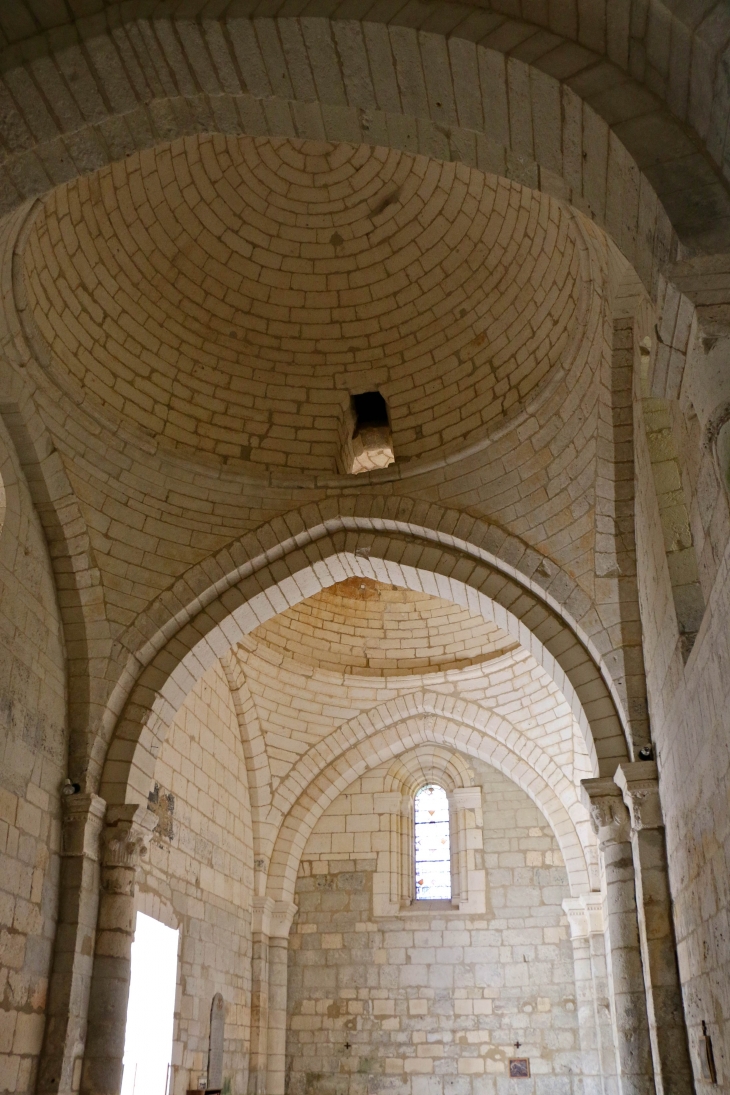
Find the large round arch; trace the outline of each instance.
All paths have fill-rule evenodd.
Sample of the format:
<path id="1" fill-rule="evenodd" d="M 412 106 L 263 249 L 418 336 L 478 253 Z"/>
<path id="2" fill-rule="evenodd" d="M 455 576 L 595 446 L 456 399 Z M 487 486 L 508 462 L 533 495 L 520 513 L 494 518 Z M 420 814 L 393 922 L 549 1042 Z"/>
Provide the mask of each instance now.
<path id="1" fill-rule="evenodd" d="M 79 176 L 179 137 L 205 133 L 321 139 L 386 145 L 443 160 L 458 160 L 568 201 L 606 231 L 635 269 L 662 313 L 659 371 L 669 383 L 670 362 L 687 354 L 694 303 L 673 285 L 666 268 L 688 256 L 730 249 L 730 195 L 711 134 L 725 129 L 724 96 L 708 89 L 706 76 L 679 96 L 669 78 L 670 57 L 655 57 L 664 70 L 665 99 L 632 75 L 647 68 L 644 54 L 637 68 L 628 20 L 614 16 L 597 0 L 587 21 L 547 17 L 547 27 L 494 12 L 433 1 L 383 16 L 350 5 L 344 17 L 310 8 L 307 17 L 261 17 L 243 5 L 215 19 L 195 6 L 172 15 L 166 8 L 144 15 L 122 2 L 64 27 L 64 34 L 33 34 L 39 23 L 58 24 L 56 11 L 27 12 L 19 20 L 21 47 L 12 46 L 1 59 L 4 76 L 0 156 L 0 215 Z M 719 27 L 690 27 L 655 0 L 661 33 L 646 32 L 645 50 L 654 55 L 672 23 L 695 57 L 693 72 L 720 61 L 720 49 L 708 50 L 707 40 L 723 41 Z"/>
<path id="2" fill-rule="evenodd" d="M 259 566 L 234 571 L 227 582 L 219 582 L 208 605 L 178 627 L 138 675 L 111 739 L 102 772 L 100 792 L 109 803 L 144 802 L 148 793 L 158 749 L 176 712 L 194 685 L 213 663 L 261 623 L 328 586 L 351 576 L 367 577 L 449 599 L 498 624 L 527 648 L 563 693 L 584 736 L 589 754 L 595 749 L 598 770 L 606 775 L 633 753 L 607 676 L 600 671 L 600 660 L 552 605 L 545 593 L 508 573 L 482 549 L 459 546 L 455 537 L 419 537 L 416 528 L 387 530 L 381 518 L 378 531 L 363 531 L 339 519 L 339 530 L 322 527 L 321 534 L 262 559 Z"/>
<path id="3" fill-rule="evenodd" d="M 1 130 L 5 146 L 1 212 L 72 178 L 177 136 L 203 132 L 227 132 L 388 144 L 444 159 L 459 159 L 564 197 L 604 226 L 648 283 L 658 258 L 671 257 L 678 242 L 695 249 L 720 237 L 725 246 L 730 238 L 730 198 L 709 156 L 660 99 L 625 71 L 630 37 L 594 3 L 593 35 L 566 22 L 541 35 L 539 25 L 492 12 L 432 2 L 421 5 L 420 18 L 409 9 L 384 17 L 350 5 L 345 18 L 312 8 L 306 17 L 254 17 L 254 10 L 238 7 L 219 18 L 196 16 L 195 6 L 173 16 L 165 9 L 143 16 L 126 4 L 110 4 L 102 17 L 76 20 L 64 35 L 33 34 L 33 17 L 28 18 L 24 48 L 11 48 L 3 59 L 6 99 Z M 677 185 L 678 172 L 691 161 L 682 186 Z M 617 91 L 626 106 L 616 111 Z"/>

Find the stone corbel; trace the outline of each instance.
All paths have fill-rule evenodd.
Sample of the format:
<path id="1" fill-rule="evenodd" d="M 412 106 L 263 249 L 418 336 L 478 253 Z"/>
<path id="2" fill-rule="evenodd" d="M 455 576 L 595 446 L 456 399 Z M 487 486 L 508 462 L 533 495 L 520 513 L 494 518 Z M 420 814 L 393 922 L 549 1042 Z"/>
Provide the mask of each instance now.
<path id="1" fill-rule="evenodd" d="M 575 898 L 571 897 L 563 900 L 562 905 L 564 911 L 567 916 L 572 940 L 584 938 L 587 938 L 589 933 L 588 920 L 585 908 L 580 897 Z"/>
<path id="2" fill-rule="evenodd" d="M 632 829 L 637 832 L 643 829 L 656 829 L 664 826 L 658 784 L 657 764 L 652 761 L 640 761 L 632 763 L 624 763 L 619 766 L 614 777 L 615 782 L 620 789 L 630 814 Z"/>
<path id="3" fill-rule="evenodd" d="M 270 938 L 275 939 L 288 939 L 293 919 L 298 910 L 298 906 L 292 902 L 281 900 L 275 901 L 270 917 Z"/>
<path id="4" fill-rule="evenodd" d="M 588 806 L 592 829 L 598 837 L 601 848 L 611 845 L 630 841 L 631 819 L 620 789 L 611 776 L 582 780 L 582 786 L 588 800 Z"/>
<path id="5" fill-rule="evenodd" d="M 260 934 L 269 937 L 271 933 L 271 919 L 276 903 L 272 897 L 254 897 L 252 900 L 252 932 Z"/>
<path id="6" fill-rule="evenodd" d="M 592 934 L 604 934 L 604 920 L 603 899 L 601 894 L 596 893 L 577 897 L 566 898 L 562 904 L 568 920 L 572 939 L 588 938 Z"/>

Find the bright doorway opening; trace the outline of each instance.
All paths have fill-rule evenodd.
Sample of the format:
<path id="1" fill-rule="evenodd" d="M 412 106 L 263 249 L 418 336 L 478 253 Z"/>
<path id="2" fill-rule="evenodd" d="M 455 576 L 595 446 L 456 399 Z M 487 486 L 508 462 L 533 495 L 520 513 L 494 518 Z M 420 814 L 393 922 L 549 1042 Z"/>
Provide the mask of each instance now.
<path id="1" fill-rule="evenodd" d="M 120 1095 L 168 1095 L 170 1082 L 179 932 L 144 914 L 138 912 L 131 956 L 131 978 L 125 1037 L 123 1082 Z"/>

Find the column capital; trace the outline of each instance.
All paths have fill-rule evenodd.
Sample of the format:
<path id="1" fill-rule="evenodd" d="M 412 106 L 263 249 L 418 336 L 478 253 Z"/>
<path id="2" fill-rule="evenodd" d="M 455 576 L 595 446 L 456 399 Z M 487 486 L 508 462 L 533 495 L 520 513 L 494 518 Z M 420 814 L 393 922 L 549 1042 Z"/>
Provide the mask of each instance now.
<path id="1" fill-rule="evenodd" d="M 451 804 L 454 809 L 480 809 L 482 805 L 482 796 L 481 787 L 468 787 L 454 789 L 449 796 Z"/>
<path id="2" fill-rule="evenodd" d="M 652 761 L 640 761 L 631 763 L 622 763 L 616 771 L 614 779 L 622 793 L 624 801 L 629 811 L 633 830 L 652 829 L 663 827 L 664 823 L 659 795 L 657 765 Z"/>
<path id="3" fill-rule="evenodd" d="M 100 851 L 100 836 L 107 804 L 104 799 L 94 794 L 62 795 L 62 825 L 63 855 L 70 857 L 84 856 L 98 862 Z"/>
<path id="4" fill-rule="evenodd" d="M 158 822 L 158 818 L 143 805 L 127 804 L 107 807 L 106 822 L 103 833 L 102 865 L 107 868 L 125 867 L 136 868 L 144 857 L 148 854 L 150 837 Z"/>
<path id="5" fill-rule="evenodd" d="M 601 847 L 613 844 L 627 842 L 630 838 L 631 825 L 629 812 L 624 803 L 620 789 L 610 776 L 581 780 L 584 792 L 587 797 L 591 823 L 594 833 L 598 836 Z"/>
<path id="6" fill-rule="evenodd" d="M 564 911 L 568 919 L 572 939 L 587 938 L 589 933 L 587 919 L 584 907 L 580 898 L 569 897 L 563 900 L 562 905 Z"/>
<path id="7" fill-rule="evenodd" d="M 590 893 L 590 894 L 567 898 L 563 901 L 562 905 L 568 919 L 571 932 L 571 939 L 585 938 L 594 933 L 602 934 L 604 930 L 603 896 L 599 893 Z"/>
<path id="8" fill-rule="evenodd" d="M 252 899 L 252 931 L 268 936 L 271 934 L 271 918 L 276 903 L 273 898 L 266 896 L 257 896 Z"/>
<path id="9" fill-rule="evenodd" d="M 298 910 L 298 906 L 292 902 L 284 900 L 280 900 L 275 902 L 273 911 L 271 917 L 271 927 L 270 938 L 288 939 L 289 933 L 293 919 Z"/>

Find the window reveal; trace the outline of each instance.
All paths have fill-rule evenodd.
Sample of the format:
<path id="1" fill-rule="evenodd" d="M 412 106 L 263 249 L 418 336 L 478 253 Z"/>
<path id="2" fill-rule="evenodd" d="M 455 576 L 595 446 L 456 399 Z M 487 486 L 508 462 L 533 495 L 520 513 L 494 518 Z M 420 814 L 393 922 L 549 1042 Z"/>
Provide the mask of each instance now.
<path id="1" fill-rule="evenodd" d="M 449 805 L 445 790 L 437 785 L 428 784 L 415 795 L 415 838 L 416 900 L 437 899 L 452 899 L 451 872 Z"/>

